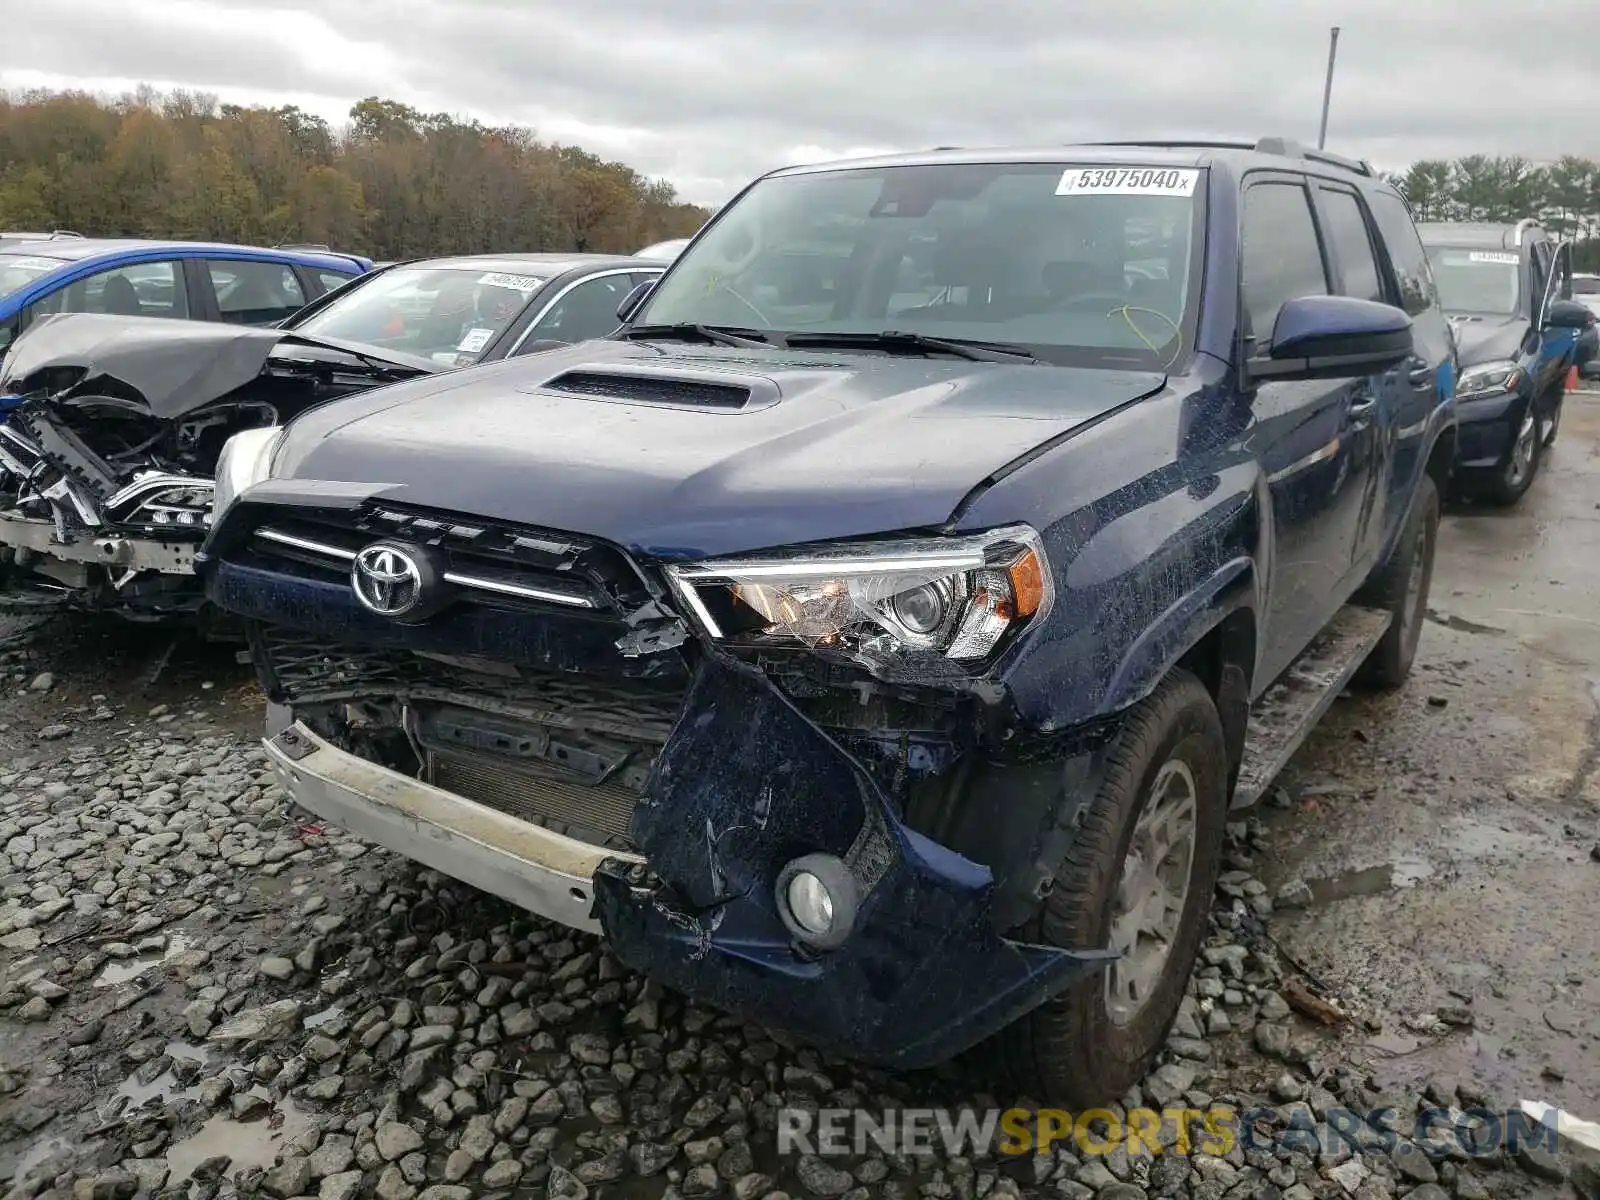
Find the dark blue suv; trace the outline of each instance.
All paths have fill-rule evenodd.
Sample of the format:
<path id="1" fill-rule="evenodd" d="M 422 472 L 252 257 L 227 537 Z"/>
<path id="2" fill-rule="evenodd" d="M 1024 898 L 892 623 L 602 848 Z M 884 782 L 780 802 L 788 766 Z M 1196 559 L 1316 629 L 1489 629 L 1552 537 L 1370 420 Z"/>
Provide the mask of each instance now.
<path id="1" fill-rule="evenodd" d="M 1593 339 L 1594 314 L 1573 299 L 1571 246 L 1552 237 L 1532 218 L 1511 224 L 1429 223 L 1418 227 L 1428 252 L 1441 303 L 1455 330 L 1460 366 L 1457 395 L 1460 430 L 1454 485 L 1459 494 L 1503 505 L 1515 504 L 1534 482 L 1545 451 L 1556 439 L 1569 372 L 1589 357 L 1582 338 Z"/>
<path id="2" fill-rule="evenodd" d="M 196 242 L 88 238 L 60 236 L 38 241 L 6 242 L 0 246 L 0 354 L 36 318 L 66 311 L 218 321 L 250 325 L 270 325 L 289 315 L 311 300 L 372 268 L 370 258 L 301 248 L 266 248 Z"/>
<path id="3" fill-rule="evenodd" d="M 982 1060 L 1034 1096 L 1080 1105 L 1124 1094 L 1164 1045 L 1206 926 L 1229 807 L 1250 804 L 1347 682 L 1396 686 L 1410 671 L 1426 609 L 1442 489 L 1455 454 L 1452 343 L 1406 203 L 1366 166 L 1273 141 L 943 151 L 777 170 L 719 211 L 654 285 L 640 285 L 610 337 L 339 400 L 227 443 L 202 568 L 212 600 L 245 618 L 274 717 L 266 747 L 285 789 L 326 819 L 566 925 L 603 934 L 622 961 L 687 993 L 844 1053 L 893 1065 L 929 1064 L 990 1040 Z"/>

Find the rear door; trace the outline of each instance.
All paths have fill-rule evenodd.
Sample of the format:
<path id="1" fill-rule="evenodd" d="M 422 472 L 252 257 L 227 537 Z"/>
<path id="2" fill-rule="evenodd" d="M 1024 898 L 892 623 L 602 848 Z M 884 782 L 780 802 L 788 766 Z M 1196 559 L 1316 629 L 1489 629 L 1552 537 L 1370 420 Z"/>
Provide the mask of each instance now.
<path id="1" fill-rule="evenodd" d="M 1372 452 L 1362 452 L 1364 427 L 1377 404 L 1367 377 L 1311 380 L 1264 380 L 1255 385 L 1251 403 L 1254 426 L 1250 439 L 1267 476 L 1273 533 L 1262 661 L 1262 684 L 1276 677 L 1311 641 L 1350 594 L 1358 530 L 1368 501 Z M 1279 310 L 1292 298 L 1333 293 L 1334 278 L 1314 209 L 1309 178 L 1292 174 L 1260 173 L 1247 176 L 1241 214 L 1241 322 L 1250 355 L 1266 353 Z"/>
<path id="2" fill-rule="evenodd" d="M 284 262 L 211 256 L 199 262 L 201 287 L 208 292 L 213 319 L 228 323 L 255 326 L 272 325 L 293 314 L 308 301 L 306 290 L 292 266 Z"/>

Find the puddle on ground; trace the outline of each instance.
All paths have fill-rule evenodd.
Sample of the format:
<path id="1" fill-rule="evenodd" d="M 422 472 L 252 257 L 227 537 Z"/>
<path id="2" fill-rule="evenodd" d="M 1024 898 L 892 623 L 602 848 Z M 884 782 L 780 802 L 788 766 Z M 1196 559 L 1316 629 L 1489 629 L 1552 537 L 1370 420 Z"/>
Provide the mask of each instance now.
<path id="1" fill-rule="evenodd" d="M 301 1136 L 313 1126 L 312 1118 L 299 1110 L 285 1097 L 274 1111 L 261 1119 L 245 1122 L 234 1120 L 225 1113 L 218 1113 L 206 1121 L 194 1134 L 169 1148 L 165 1156 L 170 1170 L 169 1187 L 188 1179 L 199 1163 L 224 1154 L 232 1160 L 226 1171 L 229 1176 L 242 1169 L 271 1167 L 286 1140 Z M 252 1094 L 267 1097 L 267 1091 L 259 1086 L 251 1089 Z"/>
<path id="2" fill-rule="evenodd" d="M 24 1179 L 28 1173 L 57 1154 L 70 1149 L 68 1140 L 58 1136 L 38 1139 L 18 1156 L 11 1177 L 13 1182 Z"/>
<path id="3" fill-rule="evenodd" d="M 1426 859 L 1419 856 L 1401 856 L 1392 862 L 1378 866 L 1307 881 L 1315 905 L 1320 905 L 1340 900 L 1380 894 L 1386 891 L 1409 888 L 1434 874 L 1434 868 Z"/>
<path id="4" fill-rule="evenodd" d="M 109 961 L 92 980 L 95 987 L 112 987 L 134 979 L 187 949 L 193 944 L 194 938 L 182 933 L 176 933 L 171 936 L 165 949 L 159 954 L 144 955 L 133 958 Z"/>
<path id="5" fill-rule="evenodd" d="M 199 1072 L 194 1075 L 195 1083 L 187 1086 L 180 1084 L 174 1069 L 170 1067 L 149 1083 L 140 1083 L 137 1071 L 130 1074 L 117 1089 L 115 1097 L 127 1097 L 130 1108 L 140 1105 L 152 1098 L 173 1099 L 199 1099 Z M 203 1069 L 209 1060 L 212 1050 L 180 1041 L 171 1041 L 165 1046 L 164 1053 L 168 1058 L 198 1061 Z"/>

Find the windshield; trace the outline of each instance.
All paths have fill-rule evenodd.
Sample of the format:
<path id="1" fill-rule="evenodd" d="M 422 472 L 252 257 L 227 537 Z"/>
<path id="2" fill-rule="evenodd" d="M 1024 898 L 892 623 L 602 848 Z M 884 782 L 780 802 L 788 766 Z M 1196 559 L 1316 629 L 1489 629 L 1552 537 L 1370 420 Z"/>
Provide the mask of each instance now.
<path id="1" fill-rule="evenodd" d="M 463 268 L 418 267 L 396 267 L 340 294 L 325 307 L 292 326 L 296 332 L 350 341 L 433 359 L 450 366 L 464 366 L 478 358 L 487 346 L 520 314 L 546 279 L 538 276 Z"/>
<path id="2" fill-rule="evenodd" d="M 0 254 L 0 297 L 9 296 L 21 290 L 38 278 L 64 266 L 65 260 L 44 257 L 12 254 Z"/>
<path id="3" fill-rule="evenodd" d="M 1516 312 L 1519 293 L 1519 256 L 1513 252 L 1434 247 L 1429 249 L 1429 256 L 1442 308 L 1447 312 L 1477 313 L 1510 316 Z"/>
<path id="4" fill-rule="evenodd" d="M 635 319 L 634 326 L 693 323 L 772 333 L 880 334 L 887 331 L 1024 346 L 1039 358 L 1058 363 L 1166 369 L 1182 355 L 1191 326 L 1198 271 L 1198 169 L 1113 168 L 1028 164 L 947 164 L 837 170 L 773 177 L 752 186 L 678 259 Z"/>

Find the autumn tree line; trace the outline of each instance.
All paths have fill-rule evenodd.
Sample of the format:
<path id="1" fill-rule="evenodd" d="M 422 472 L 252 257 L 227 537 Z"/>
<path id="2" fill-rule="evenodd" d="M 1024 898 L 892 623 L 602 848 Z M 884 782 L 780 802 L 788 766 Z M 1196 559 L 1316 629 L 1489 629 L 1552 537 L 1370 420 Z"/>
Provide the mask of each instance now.
<path id="1" fill-rule="evenodd" d="M 250 244 L 319 243 L 382 260 L 464 253 L 579 250 L 629 253 L 654 241 L 693 234 L 709 214 L 679 199 L 671 185 L 575 147 L 541 142 L 529 128 L 487 126 L 373 97 L 355 104 L 343 129 L 295 107 L 266 108 L 219 104 L 212 95 L 180 91 L 161 95 L 147 89 L 112 102 L 86 93 L 30 91 L 0 95 L 0 231 L 70 229 L 88 236 L 217 240 Z"/>
<path id="2" fill-rule="evenodd" d="M 354 104 L 342 129 L 293 106 L 274 108 L 221 104 L 210 94 L 183 91 L 161 94 L 146 89 L 114 101 L 79 92 L 0 93 L 0 230 L 69 228 L 88 235 L 189 238 L 261 244 L 313 241 L 380 259 L 517 250 L 631 251 L 658 239 L 691 235 L 708 217 L 706 210 L 679 200 L 672 186 L 576 147 L 542 142 L 527 128 L 488 126 L 374 97 Z M 1391 178 L 1405 193 L 1418 220 L 1508 221 L 1535 214 L 1560 235 L 1577 240 L 1575 262 L 1579 270 L 1600 271 L 1600 162 L 1571 156 L 1543 165 L 1518 157 L 1471 156 L 1418 162 Z"/>
<path id="3" fill-rule="evenodd" d="M 1574 241 L 1574 266 L 1579 271 L 1600 272 L 1600 162 L 1568 155 L 1553 163 L 1539 164 L 1516 156 L 1500 157 L 1473 155 L 1450 160 L 1421 160 L 1402 173 L 1390 177 L 1407 198 L 1417 221 L 1471 221 L 1510 222 L 1533 215 L 1559 236 Z"/>

